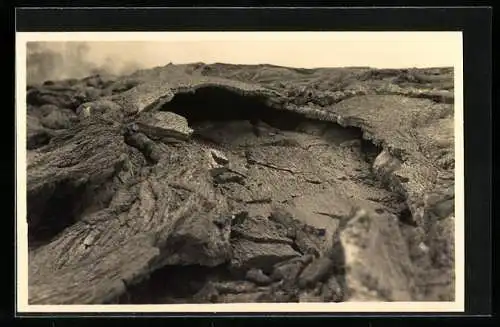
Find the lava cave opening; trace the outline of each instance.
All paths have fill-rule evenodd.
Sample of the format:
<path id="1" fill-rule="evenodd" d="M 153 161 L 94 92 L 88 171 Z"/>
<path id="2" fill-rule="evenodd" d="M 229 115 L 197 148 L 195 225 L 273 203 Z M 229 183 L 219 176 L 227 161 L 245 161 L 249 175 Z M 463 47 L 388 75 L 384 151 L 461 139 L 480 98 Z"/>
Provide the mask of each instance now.
<path id="1" fill-rule="evenodd" d="M 168 265 L 160 268 L 151 273 L 146 279 L 134 285 L 130 285 L 126 292 L 114 300 L 119 304 L 143 304 L 188 303 L 192 303 L 195 296 L 207 283 L 211 279 L 221 278 L 225 280 L 230 280 L 231 278 L 225 266 L 208 267 L 194 264 L 189 265 L 176 265 L 172 266 Z"/>
<path id="2" fill-rule="evenodd" d="M 271 107 L 265 103 L 265 98 L 261 96 L 251 95 L 242 95 L 236 92 L 220 87 L 203 87 L 189 93 L 177 93 L 171 101 L 163 105 L 160 110 L 173 112 L 185 117 L 188 121 L 190 126 L 196 126 L 196 124 L 204 121 L 223 122 L 227 121 L 246 120 L 254 124 L 261 121 L 271 126 L 284 130 L 293 130 L 302 122 L 306 120 L 302 115 L 290 111 L 280 110 Z"/>
<path id="3" fill-rule="evenodd" d="M 47 243 L 63 230 L 75 222 L 79 213 L 84 205 L 83 198 L 85 191 L 85 185 L 78 186 L 72 185 L 68 181 L 64 181 L 55 186 L 55 191 L 46 202 L 41 202 L 36 198 L 41 195 L 28 196 L 28 213 L 30 222 L 28 225 L 28 244 L 32 247 L 37 247 Z"/>

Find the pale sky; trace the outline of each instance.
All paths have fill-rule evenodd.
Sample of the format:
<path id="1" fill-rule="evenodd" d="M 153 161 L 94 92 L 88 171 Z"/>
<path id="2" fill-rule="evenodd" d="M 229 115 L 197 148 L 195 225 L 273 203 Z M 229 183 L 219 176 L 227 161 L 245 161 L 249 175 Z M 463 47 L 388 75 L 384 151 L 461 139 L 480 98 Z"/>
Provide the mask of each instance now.
<path id="1" fill-rule="evenodd" d="M 454 66 L 461 58 L 461 33 L 457 32 L 283 32 L 200 32 L 136 32 L 134 33 L 20 33 L 24 40 L 36 41 L 86 41 L 90 48 L 89 59 L 100 62 L 110 58 L 115 61 L 138 61 L 141 66 L 145 67 L 161 66 L 171 62 L 175 64 L 198 62 L 210 63 L 217 62 L 240 64 L 259 64 L 263 63 L 304 68 L 322 67 L 367 66 L 379 68 L 429 67 L 446 66 Z"/>

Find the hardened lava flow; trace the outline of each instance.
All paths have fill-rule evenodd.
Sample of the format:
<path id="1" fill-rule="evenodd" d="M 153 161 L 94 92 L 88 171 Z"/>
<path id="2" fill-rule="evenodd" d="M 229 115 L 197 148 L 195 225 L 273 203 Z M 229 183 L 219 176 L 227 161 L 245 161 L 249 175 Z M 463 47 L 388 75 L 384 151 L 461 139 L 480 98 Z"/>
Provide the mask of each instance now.
<path id="1" fill-rule="evenodd" d="M 454 196 L 453 105 L 449 95 L 452 69 L 380 70 L 365 68 L 331 68 L 303 70 L 265 65 L 252 66 L 191 64 L 159 67 L 121 77 L 91 76 L 84 79 L 56 81 L 28 87 L 27 197 L 29 236 L 29 300 L 31 304 L 304 302 L 379 301 L 425 301 L 454 300 L 453 213 Z"/>

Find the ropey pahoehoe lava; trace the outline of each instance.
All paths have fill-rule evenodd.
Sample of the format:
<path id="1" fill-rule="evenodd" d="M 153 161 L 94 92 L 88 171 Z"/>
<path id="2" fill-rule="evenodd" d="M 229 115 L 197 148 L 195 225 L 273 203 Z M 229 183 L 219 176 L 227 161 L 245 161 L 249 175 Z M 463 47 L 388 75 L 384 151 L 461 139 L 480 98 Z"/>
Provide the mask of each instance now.
<path id="1" fill-rule="evenodd" d="M 454 109 L 453 68 L 403 69 L 341 68 L 300 69 L 266 65 L 194 64 L 161 66 L 124 76 L 93 75 L 82 79 L 68 79 L 27 86 L 27 200 L 29 235 L 29 304 L 305 302 L 380 301 L 454 301 Z"/>

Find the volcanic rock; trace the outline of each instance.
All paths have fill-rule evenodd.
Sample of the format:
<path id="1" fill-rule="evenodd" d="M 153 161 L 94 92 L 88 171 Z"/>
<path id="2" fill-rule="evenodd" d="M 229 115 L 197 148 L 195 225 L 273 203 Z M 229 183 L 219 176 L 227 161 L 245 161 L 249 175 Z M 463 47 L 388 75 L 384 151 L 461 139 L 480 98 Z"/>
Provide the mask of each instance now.
<path id="1" fill-rule="evenodd" d="M 231 263 L 235 268 L 246 269 L 254 267 L 266 270 L 270 270 L 274 264 L 301 255 L 294 250 L 290 245 L 281 243 L 265 243 L 255 242 L 243 239 L 239 239 L 232 242 L 233 255 Z"/>
<path id="2" fill-rule="evenodd" d="M 344 290 L 343 288 L 335 276 L 330 276 L 328 280 L 324 283 L 322 287 L 321 294 L 323 301 L 328 302 L 339 302 L 343 301 L 344 297 Z"/>
<path id="3" fill-rule="evenodd" d="M 260 216 L 250 217 L 246 219 L 240 224 L 233 227 L 231 231 L 234 236 L 245 239 L 263 243 L 272 243 L 293 244 L 292 240 L 286 237 L 286 230 L 275 224 L 268 219 Z"/>
<path id="4" fill-rule="evenodd" d="M 282 262 L 275 265 L 271 277 L 272 280 L 276 281 L 283 280 L 286 286 L 290 286 L 295 285 L 295 282 L 304 267 L 312 261 L 314 257 L 311 255 L 306 255 L 299 258 L 294 258 L 285 262 Z"/>
<path id="5" fill-rule="evenodd" d="M 66 129 L 72 126 L 76 121 L 76 116 L 72 111 L 68 110 L 53 110 L 48 114 L 40 119 L 41 124 L 46 127 L 52 129 Z"/>
<path id="6" fill-rule="evenodd" d="M 246 279 L 253 282 L 258 285 L 267 285 L 271 283 L 272 282 L 271 278 L 264 274 L 261 269 L 257 269 L 251 268 L 253 269 L 248 270 L 246 274 Z"/>
<path id="7" fill-rule="evenodd" d="M 221 165 L 225 165 L 229 163 L 229 160 L 222 152 L 215 149 L 210 149 L 210 153 L 213 159 L 214 159 L 216 163 Z"/>
<path id="8" fill-rule="evenodd" d="M 214 282 L 213 284 L 215 288 L 219 293 L 224 294 L 233 294 L 246 293 L 250 292 L 255 291 L 256 287 L 254 283 L 247 281 L 227 281 L 225 282 Z"/>
<path id="9" fill-rule="evenodd" d="M 137 123 L 142 130 L 145 130 L 148 135 L 154 135 L 158 137 L 175 137 L 184 140 L 190 139 L 189 138 L 194 131 L 188 125 L 186 118 L 171 112 L 161 112 L 156 112 L 150 115 L 144 115 L 142 119 Z"/>
<path id="10" fill-rule="evenodd" d="M 42 125 L 37 117 L 28 114 L 27 119 L 27 149 L 30 150 L 35 149 L 48 143 L 53 135 L 50 131 L 43 126 Z"/>
<path id="11" fill-rule="evenodd" d="M 166 267 L 198 267 L 210 281 L 196 281 L 206 288 L 176 298 L 166 294 L 151 295 L 151 303 L 231 302 L 342 301 L 372 300 L 376 301 L 447 300 L 454 298 L 454 186 L 453 69 L 380 70 L 368 68 L 335 68 L 301 69 L 264 65 L 246 66 L 200 63 L 184 65 L 167 65 L 121 77 L 90 76 L 79 80 L 52 81 L 27 88 L 27 216 L 29 239 L 29 304 L 110 304 L 152 281 L 148 277 Z M 271 284 L 257 287 L 244 279 L 247 272 L 260 270 L 272 279 Z M 350 208 L 363 207 L 368 214 L 349 216 Z M 428 251 L 417 250 L 421 241 L 428 246 Z M 307 288 L 299 291 L 299 281 Z M 178 280 L 174 274 L 167 279 Z"/>
<path id="12" fill-rule="evenodd" d="M 263 302 L 263 298 L 266 294 L 266 292 L 251 292 L 253 293 L 231 294 L 225 294 L 221 296 L 220 296 L 218 300 L 222 303 L 256 303 Z"/>
<path id="13" fill-rule="evenodd" d="M 331 273 L 332 265 L 333 267 L 333 262 L 330 258 L 326 257 L 320 257 L 315 260 L 311 263 L 304 269 L 299 277 L 299 286 L 303 288 L 314 285 L 318 282 L 322 281 Z"/>
<path id="14" fill-rule="evenodd" d="M 401 234 L 396 217 L 388 215 L 380 215 L 362 210 L 357 212 L 353 219 L 349 221 L 340 235 L 340 240 L 342 244 L 345 257 L 345 277 L 349 301 L 370 301 L 383 298 L 387 301 L 411 301 L 414 290 L 413 266 L 410 260 L 406 243 Z"/>

